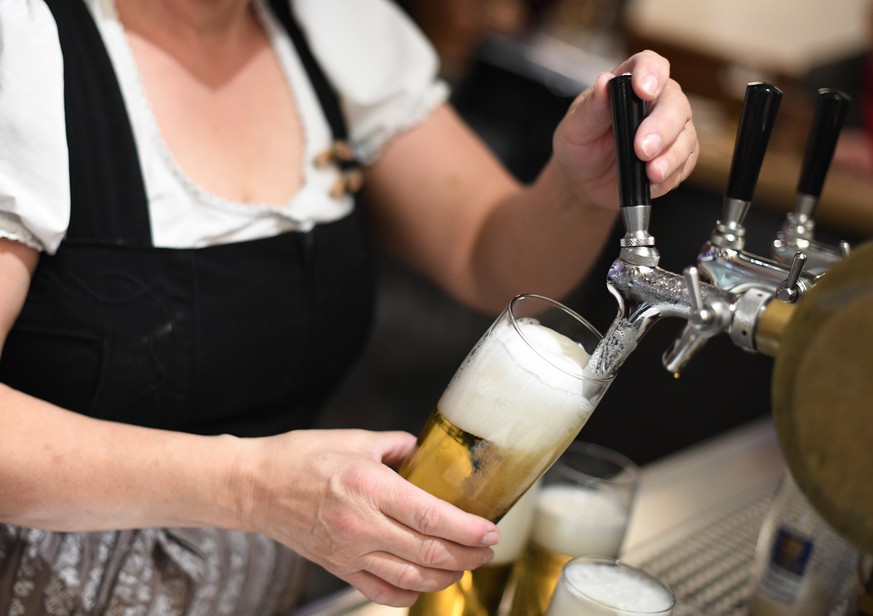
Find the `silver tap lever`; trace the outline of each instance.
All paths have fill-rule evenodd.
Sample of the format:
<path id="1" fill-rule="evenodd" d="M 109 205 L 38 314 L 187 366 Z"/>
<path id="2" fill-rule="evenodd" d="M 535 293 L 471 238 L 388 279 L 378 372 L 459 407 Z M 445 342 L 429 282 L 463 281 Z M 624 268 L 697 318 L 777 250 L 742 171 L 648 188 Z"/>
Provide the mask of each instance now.
<path id="1" fill-rule="evenodd" d="M 619 202 L 625 227 L 625 236 L 620 240 L 621 251 L 620 258 L 630 263 L 642 265 L 657 266 L 660 256 L 654 246 L 655 242 L 648 229 L 651 206 L 650 187 L 646 172 L 645 163 L 636 156 L 633 145 L 635 133 L 646 114 L 646 104 L 633 92 L 630 74 L 623 74 L 612 79 L 609 83 L 612 105 L 614 135 L 619 184 Z"/>
<path id="2" fill-rule="evenodd" d="M 843 240 L 839 242 L 839 246 L 840 252 L 842 257 L 845 258 L 849 256 L 851 252 L 851 246 L 849 242 Z"/>
<path id="3" fill-rule="evenodd" d="M 767 147 L 781 100 L 782 92 L 776 87 L 766 83 L 754 82 L 747 85 L 744 101 L 736 138 L 726 193 L 724 198 L 722 218 L 718 221 L 710 241 L 717 246 L 741 251 L 744 247 L 745 228 L 743 224 L 754 193 Z"/>
<path id="4" fill-rule="evenodd" d="M 700 326 L 704 326 L 712 321 L 712 314 L 703 304 L 702 294 L 698 269 L 693 266 L 688 266 L 683 272 L 690 303 L 691 311 L 689 317 L 689 321 Z"/>
<path id="5" fill-rule="evenodd" d="M 722 299 L 713 301 L 708 305 L 704 303 L 699 273 L 696 267 L 690 266 L 683 271 L 683 275 L 691 309 L 687 315 L 687 323 L 680 335 L 669 350 L 662 357 L 663 364 L 668 371 L 678 376 L 693 355 L 703 346 L 707 339 L 726 330 L 730 323 L 730 305 Z"/>
<path id="6" fill-rule="evenodd" d="M 790 263 L 799 249 L 808 255 L 807 271 L 821 274 L 844 256 L 838 248 L 814 241 L 814 212 L 818 205 L 826 175 L 832 161 L 837 142 L 844 123 L 851 100 L 849 96 L 839 90 L 823 88 L 818 91 L 815 112 L 806 147 L 798 183 L 794 209 L 787 215 L 782 227 L 773 243 L 773 257 L 784 264 Z"/>
<path id="7" fill-rule="evenodd" d="M 776 298 L 784 302 L 793 303 L 797 301 L 801 295 L 799 286 L 801 273 L 807 260 L 807 254 L 800 252 L 796 252 L 793 258 L 787 279 L 778 285 L 775 292 Z"/>

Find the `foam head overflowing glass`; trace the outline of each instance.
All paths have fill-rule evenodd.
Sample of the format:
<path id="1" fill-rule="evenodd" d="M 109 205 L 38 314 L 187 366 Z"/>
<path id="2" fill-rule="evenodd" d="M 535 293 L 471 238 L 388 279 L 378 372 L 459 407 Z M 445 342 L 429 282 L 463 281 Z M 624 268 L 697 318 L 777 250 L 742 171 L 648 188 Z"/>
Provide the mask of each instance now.
<path id="1" fill-rule="evenodd" d="M 549 467 L 573 441 L 615 376 L 596 374 L 587 363 L 602 338 L 595 328 L 566 306 L 542 296 L 529 294 L 516 296 L 476 344 L 453 377 L 419 435 L 416 452 L 401 469 L 401 474 L 414 484 L 460 508 L 496 522 Z"/>

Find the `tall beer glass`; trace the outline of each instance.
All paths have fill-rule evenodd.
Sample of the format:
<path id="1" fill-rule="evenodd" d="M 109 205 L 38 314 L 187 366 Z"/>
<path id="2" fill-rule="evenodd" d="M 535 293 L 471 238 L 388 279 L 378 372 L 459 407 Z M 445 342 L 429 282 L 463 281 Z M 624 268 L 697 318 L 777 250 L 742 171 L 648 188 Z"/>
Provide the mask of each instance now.
<path id="1" fill-rule="evenodd" d="M 600 334 L 582 318 L 559 303 L 538 295 L 516 296 L 474 347 L 453 377 L 419 435 L 417 449 L 401 470 L 401 474 L 414 484 L 467 511 L 496 522 L 573 441 L 613 379 L 587 371 L 587 359 L 601 339 Z"/>
<path id="2" fill-rule="evenodd" d="M 586 557 L 569 561 L 565 566 L 548 608 L 547 616 L 671 616 L 676 599 L 670 588 L 658 579 L 639 569 L 612 559 Z"/>
<path id="3" fill-rule="evenodd" d="M 527 546 L 515 565 L 514 577 L 516 581 L 510 616 L 543 616 L 564 564 L 573 558 L 585 556 L 618 558 L 631 513 L 638 482 L 639 470 L 636 464 L 622 454 L 605 447 L 578 441 L 573 443 L 545 475 L 538 493 L 531 533 Z"/>
<path id="4" fill-rule="evenodd" d="M 462 509 L 497 522 L 557 458 L 574 439 L 613 380 L 613 375 L 597 375 L 586 365 L 602 336 L 576 313 L 556 301 L 537 295 L 518 295 L 512 301 L 473 348 L 455 374 L 420 433 L 416 451 L 399 471 L 409 481 Z"/>

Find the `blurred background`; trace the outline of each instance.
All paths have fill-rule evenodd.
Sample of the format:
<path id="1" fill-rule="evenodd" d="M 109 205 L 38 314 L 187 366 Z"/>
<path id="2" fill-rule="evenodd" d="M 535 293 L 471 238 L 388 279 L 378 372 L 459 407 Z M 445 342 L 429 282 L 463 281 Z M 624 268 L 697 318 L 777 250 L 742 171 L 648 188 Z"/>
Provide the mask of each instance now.
<path id="1" fill-rule="evenodd" d="M 854 100 L 816 215 L 816 237 L 826 243 L 864 240 L 873 235 L 873 146 L 869 137 L 873 114 L 868 83 L 873 74 L 868 58 L 873 20 L 869 0 L 707 0 L 397 0 L 432 40 L 442 58 L 444 77 L 453 86 L 453 104 L 520 180 L 533 180 L 550 154 L 552 132 L 574 96 L 625 57 L 638 50 L 653 49 L 670 59 L 673 74 L 691 99 L 702 150 L 696 171 L 680 189 L 654 202 L 650 228 L 661 254 L 661 267 L 677 272 L 692 264 L 720 215 L 742 100 L 748 81 L 768 81 L 785 92 L 746 225 L 748 251 L 764 256 L 793 203 L 816 90 L 824 86 L 842 89 Z M 578 438 L 612 447 L 642 465 L 770 412 L 771 358 L 743 353 L 725 335 L 712 339 L 677 380 L 662 367 L 661 358 L 684 324 L 667 320 L 657 323 L 630 358 Z M 322 417 L 322 426 L 403 429 L 416 434 L 457 367 L 493 319 L 460 307 L 390 258 L 381 255 L 376 327 L 365 356 Z M 605 286 L 607 268 L 616 257 L 623 228 L 619 223 L 591 275 L 565 302 L 604 332 L 616 314 L 616 305 Z"/>

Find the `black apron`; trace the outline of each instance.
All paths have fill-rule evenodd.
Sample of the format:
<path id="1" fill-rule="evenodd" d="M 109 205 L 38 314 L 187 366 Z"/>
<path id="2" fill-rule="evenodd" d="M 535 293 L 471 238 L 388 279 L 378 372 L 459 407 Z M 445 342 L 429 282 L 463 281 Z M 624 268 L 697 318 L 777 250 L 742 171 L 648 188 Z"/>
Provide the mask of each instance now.
<path id="1" fill-rule="evenodd" d="M 358 356 L 366 340 L 372 316 L 373 290 L 372 256 L 363 214 L 357 207 L 351 215 L 307 232 L 290 232 L 268 238 L 196 249 L 155 248 L 152 243 L 147 200 L 131 128 L 111 62 L 87 7 L 79 0 L 46 0 L 56 19 L 64 57 L 65 99 L 71 187 L 71 218 L 68 232 L 55 255 L 41 255 L 23 310 L 9 335 L 0 362 L 0 379 L 10 386 L 79 413 L 125 423 L 206 434 L 228 433 L 254 436 L 310 427 L 316 413 Z M 335 93 L 313 58 L 285 0 L 275 0 L 271 6 L 288 31 L 312 81 L 336 139 L 345 138 L 345 128 Z"/>

